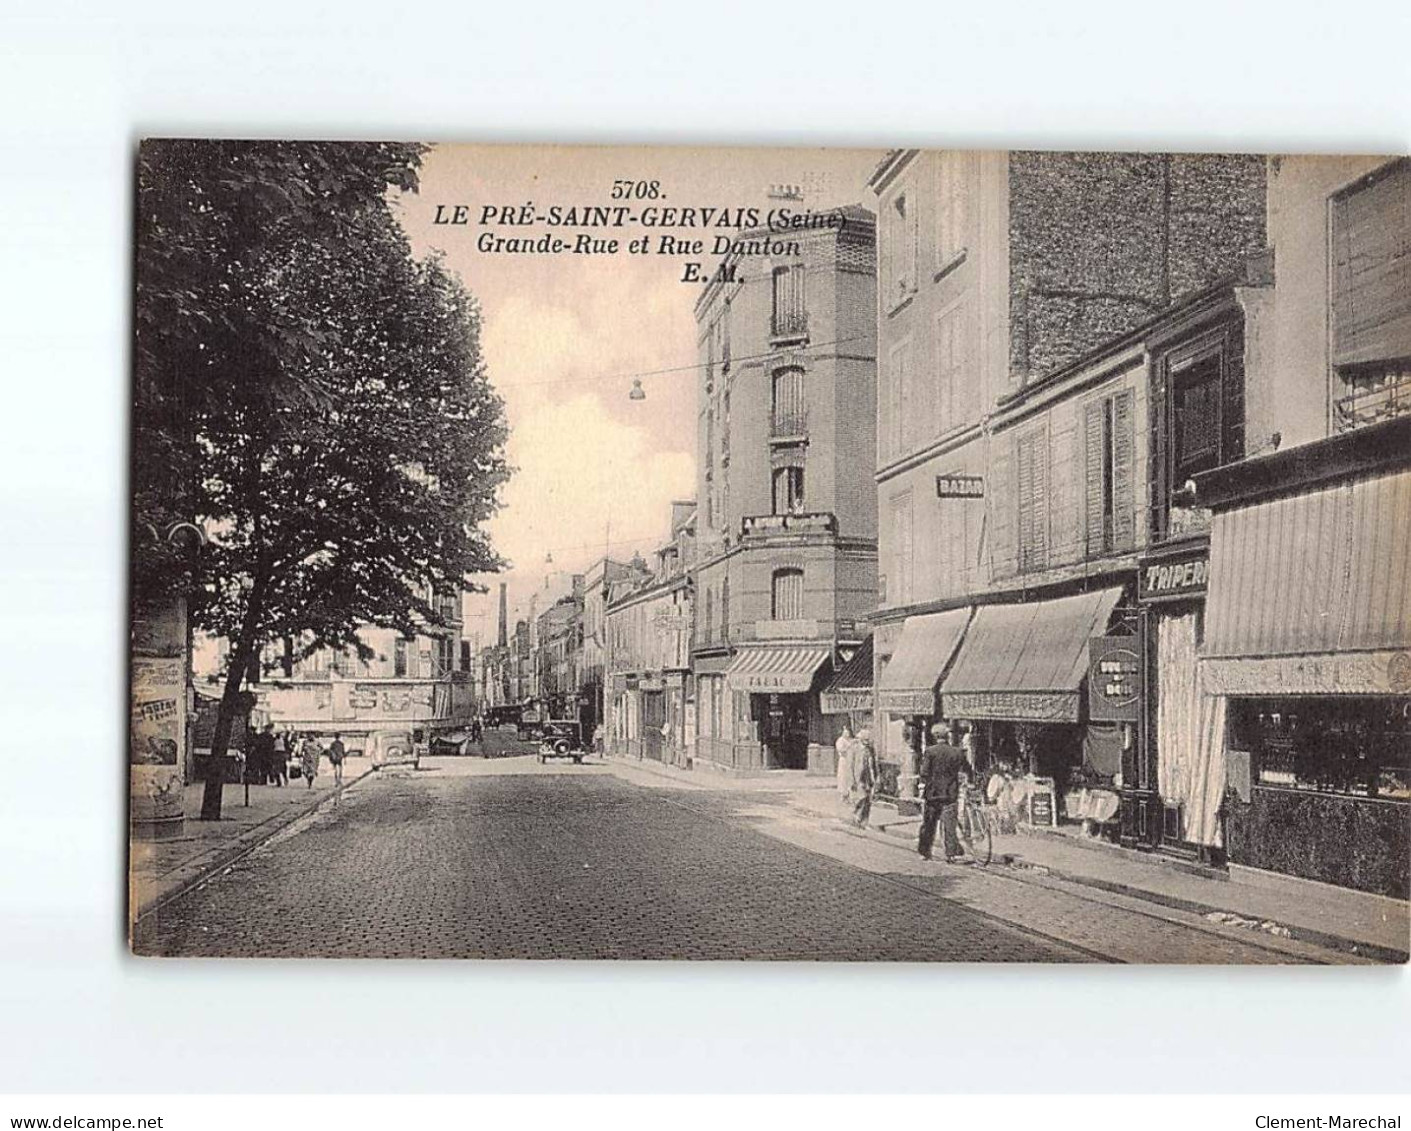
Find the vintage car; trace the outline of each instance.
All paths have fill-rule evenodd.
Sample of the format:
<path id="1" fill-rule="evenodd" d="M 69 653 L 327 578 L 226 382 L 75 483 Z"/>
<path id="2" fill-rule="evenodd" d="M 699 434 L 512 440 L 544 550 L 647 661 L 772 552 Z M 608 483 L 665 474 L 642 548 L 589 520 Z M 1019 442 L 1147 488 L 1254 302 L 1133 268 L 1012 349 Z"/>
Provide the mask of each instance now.
<path id="1" fill-rule="evenodd" d="M 378 769 L 395 765 L 408 765 L 418 769 L 421 756 L 425 751 L 423 742 L 416 741 L 417 732 L 402 730 L 374 731 L 368 736 L 365 747 L 365 754 L 371 759 L 373 767 Z"/>
<path id="2" fill-rule="evenodd" d="M 571 758 L 576 763 L 581 763 L 586 752 L 583 745 L 580 724 L 575 720 L 551 720 L 543 724 L 538 758 L 541 763 L 545 763 L 551 758 Z"/>

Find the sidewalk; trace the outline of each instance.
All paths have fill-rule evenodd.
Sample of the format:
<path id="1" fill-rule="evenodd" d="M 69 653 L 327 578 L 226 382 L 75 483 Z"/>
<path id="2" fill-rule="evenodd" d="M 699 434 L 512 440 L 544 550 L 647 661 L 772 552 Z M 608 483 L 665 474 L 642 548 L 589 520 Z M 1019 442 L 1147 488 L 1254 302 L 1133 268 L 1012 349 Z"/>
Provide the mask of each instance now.
<path id="1" fill-rule="evenodd" d="M 183 836 L 166 840 L 131 842 L 129 860 L 129 916 L 134 921 L 220 870 L 334 797 L 334 778 L 326 758 L 311 788 L 301 779 L 292 779 L 287 786 L 251 785 L 249 789 L 250 806 L 244 805 L 245 785 L 225 784 L 220 822 L 199 820 L 204 784 L 199 781 L 185 787 L 186 818 Z M 352 756 L 344 762 L 344 790 L 373 771 L 370 759 Z"/>
<path id="2" fill-rule="evenodd" d="M 687 769 L 651 760 L 607 753 L 589 755 L 588 760 L 631 771 L 636 770 L 684 787 L 739 792 L 791 793 L 796 791 L 806 793 L 835 790 L 834 776 L 810 775 L 804 770 L 770 770 L 738 775 L 711 768 Z"/>
<path id="3" fill-rule="evenodd" d="M 1327 949 L 1388 961 L 1406 961 L 1411 947 L 1411 905 L 1403 901 L 1247 868 L 1232 867 L 1227 875 L 1100 842 L 1086 843 L 1065 835 L 1035 831 L 994 837 L 995 865 L 1006 867 L 1008 876 L 1040 882 L 1046 877 L 1200 915 L 1212 922 L 1298 939 Z M 914 852 L 920 819 L 900 817 L 894 806 L 879 802 L 873 809 L 871 829 L 906 852 Z M 789 798 L 792 807 L 812 815 L 839 818 L 840 810 L 836 794 L 806 791 Z"/>

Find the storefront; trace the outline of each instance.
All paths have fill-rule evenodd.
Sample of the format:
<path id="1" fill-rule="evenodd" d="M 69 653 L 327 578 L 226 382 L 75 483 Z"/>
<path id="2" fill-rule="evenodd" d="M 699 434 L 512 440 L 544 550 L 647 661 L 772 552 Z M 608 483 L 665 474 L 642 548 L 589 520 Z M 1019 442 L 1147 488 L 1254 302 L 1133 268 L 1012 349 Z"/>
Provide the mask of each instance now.
<path id="1" fill-rule="evenodd" d="M 981 606 L 976 610 L 950 671 L 942 679 L 940 699 L 944 718 L 971 722 L 976 734 L 976 767 L 982 774 L 994 767 L 1022 782 L 1026 799 L 1038 799 L 1041 823 L 1058 823 L 1060 815 L 1102 823 L 1115 818 L 1119 758 L 1114 760 L 1114 744 L 1123 741 L 1112 723 L 1092 723 L 1082 692 L 1090 663 L 1090 641 L 1108 634 L 1124 589 L 1115 587 L 1064 597 L 1014 604 Z"/>
<path id="2" fill-rule="evenodd" d="M 742 707 L 748 714 L 736 719 L 736 769 L 808 769 L 810 744 L 831 743 L 832 721 L 824 718 L 818 705 L 821 677 L 830 659 L 830 648 L 813 646 L 767 646 L 744 648 L 732 660 L 725 673 L 725 684 L 735 693 L 737 709 Z M 748 740 L 740 743 L 741 731 Z"/>
<path id="3" fill-rule="evenodd" d="M 957 654 L 974 611 L 968 607 L 907 617 L 889 659 L 880 665 L 877 680 L 877 708 L 880 727 L 888 729 L 883 786 L 890 786 L 893 772 L 896 776 L 895 790 L 897 798 L 904 803 L 917 797 L 917 757 L 931 725 L 941 717 L 936 688 Z M 912 723 L 910 744 L 902 736 L 903 725 Z"/>
<path id="4" fill-rule="evenodd" d="M 1137 597 L 1140 610 L 1144 694 L 1137 740 L 1123 766 L 1122 841 L 1129 845 L 1217 857 L 1223 846 L 1217 813 L 1224 784 L 1210 774 L 1215 745 L 1221 741 L 1221 704 L 1203 688 L 1198 661 L 1199 643 L 1203 635 L 1209 567 L 1209 534 L 1201 534 L 1160 548 L 1143 559 L 1138 568 Z"/>
<path id="5" fill-rule="evenodd" d="M 839 717 L 839 726 L 846 724 L 855 735 L 865 728 L 871 728 L 874 704 L 873 681 L 873 638 L 869 635 L 851 655 L 846 657 L 820 694 L 820 710 L 825 716 Z M 809 767 L 812 771 L 830 775 L 836 771 L 836 751 L 834 747 L 819 747 L 821 758 L 819 765 Z"/>
<path id="6" fill-rule="evenodd" d="M 1411 514 L 1411 418 L 1400 419 L 1206 474 L 1196 479 L 1199 499 L 1213 508 L 1207 616 L 1199 663 L 1203 688 L 1221 703 L 1219 735 L 1206 774 L 1220 783 L 1225 837 L 1229 861 L 1406 899 L 1411 895 Z"/>

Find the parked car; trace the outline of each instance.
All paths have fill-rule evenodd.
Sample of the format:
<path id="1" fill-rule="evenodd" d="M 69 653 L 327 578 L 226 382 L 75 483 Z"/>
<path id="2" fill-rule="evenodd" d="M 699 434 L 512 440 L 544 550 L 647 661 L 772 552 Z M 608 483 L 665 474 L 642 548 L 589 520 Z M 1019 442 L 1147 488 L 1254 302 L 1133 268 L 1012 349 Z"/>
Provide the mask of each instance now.
<path id="1" fill-rule="evenodd" d="M 415 741 L 413 732 L 406 730 L 385 730 L 373 732 L 369 735 L 365 752 L 371 759 L 374 769 L 394 765 L 410 765 L 414 768 L 419 767 L 421 752 L 420 745 Z"/>

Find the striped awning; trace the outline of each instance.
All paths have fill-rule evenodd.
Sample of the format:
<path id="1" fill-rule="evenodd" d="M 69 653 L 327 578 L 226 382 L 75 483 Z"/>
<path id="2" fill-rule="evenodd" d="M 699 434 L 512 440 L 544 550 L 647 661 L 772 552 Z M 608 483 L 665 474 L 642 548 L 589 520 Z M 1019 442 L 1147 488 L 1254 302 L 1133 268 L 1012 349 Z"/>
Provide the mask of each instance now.
<path id="1" fill-rule="evenodd" d="M 947 718 L 1053 721 L 1077 722 L 1079 718 L 1079 687 L 1086 674 L 1089 639 L 1104 632 L 1123 590 L 1118 587 L 1068 597 L 1009 605 L 984 605 L 977 610 L 954 665 L 941 686 L 943 710 Z"/>
<path id="2" fill-rule="evenodd" d="M 820 695 L 820 711 L 825 714 L 838 714 L 867 711 L 872 708 L 873 658 L 872 638 L 870 634 L 851 657 L 841 665 Z"/>
<path id="3" fill-rule="evenodd" d="M 1201 655 L 1208 689 L 1221 694 L 1406 694 L 1411 688 L 1411 488 L 1411 470 L 1366 477 L 1290 497 L 1271 499 L 1217 514 L 1212 522 L 1209 590 Z"/>
<path id="4" fill-rule="evenodd" d="M 906 618 L 898 644 L 878 679 L 878 701 L 881 708 L 891 714 L 931 715 L 935 708 L 935 687 L 955 655 L 970 619 L 971 608 L 963 607 L 937 613 L 916 615 Z"/>
<path id="5" fill-rule="evenodd" d="M 806 646 L 750 647 L 736 655 L 726 670 L 726 680 L 734 690 L 746 692 L 794 693 L 810 691 L 817 672 L 830 655 L 830 649 Z"/>

